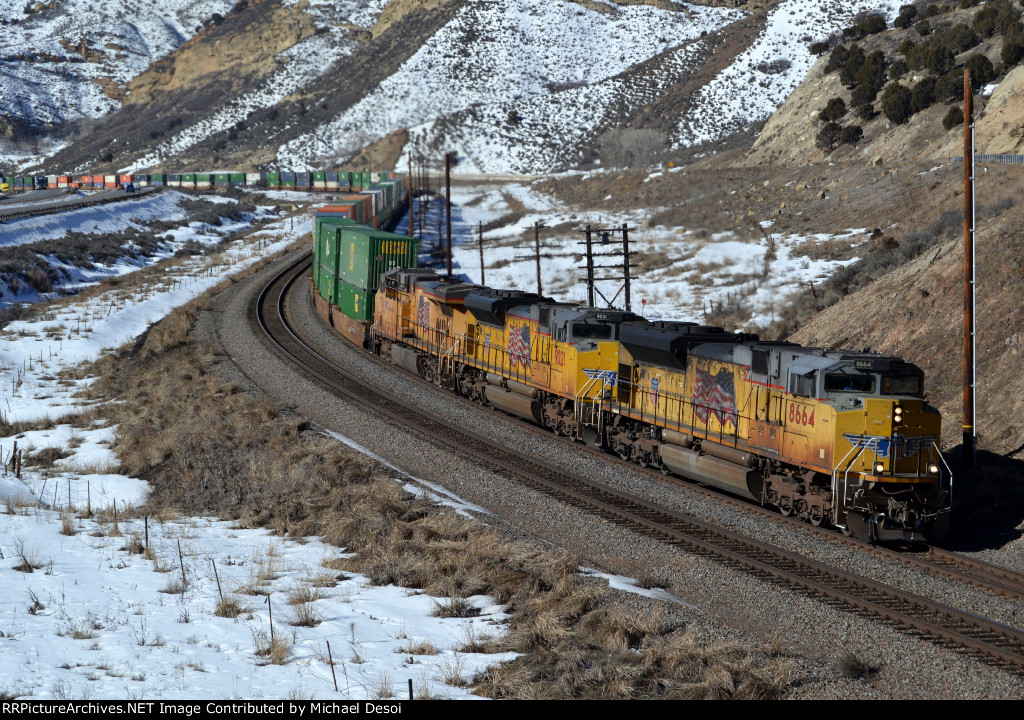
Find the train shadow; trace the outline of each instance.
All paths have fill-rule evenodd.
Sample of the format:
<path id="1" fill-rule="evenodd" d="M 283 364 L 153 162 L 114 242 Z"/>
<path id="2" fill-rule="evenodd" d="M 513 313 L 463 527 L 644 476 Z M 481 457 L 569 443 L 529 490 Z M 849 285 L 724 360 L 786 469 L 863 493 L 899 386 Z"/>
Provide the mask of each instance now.
<path id="1" fill-rule="evenodd" d="M 954 470 L 954 505 L 949 534 L 938 544 L 946 549 L 966 552 L 1000 548 L 1024 535 L 1020 527 L 1024 521 L 1024 461 L 980 450 L 976 454 L 975 467 L 969 471 L 958 470 L 961 466 L 962 446 L 957 446 L 945 454 L 947 461 Z"/>

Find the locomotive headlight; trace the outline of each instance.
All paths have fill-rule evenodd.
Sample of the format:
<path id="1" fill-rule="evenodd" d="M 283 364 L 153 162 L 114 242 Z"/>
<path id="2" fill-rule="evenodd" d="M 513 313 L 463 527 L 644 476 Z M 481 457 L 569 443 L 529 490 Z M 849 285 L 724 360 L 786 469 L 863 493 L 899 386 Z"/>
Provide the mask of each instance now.
<path id="1" fill-rule="evenodd" d="M 903 408 L 898 405 L 893 408 L 894 420 L 897 424 L 898 423 L 902 422 L 903 416 Z"/>
<path id="2" fill-rule="evenodd" d="M 928 470 L 929 474 L 936 475 L 939 473 L 939 466 L 936 464 L 931 464 L 928 466 Z"/>
<path id="3" fill-rule="evenodd" d="M 885 468 L 883 462 L 876 462 L 874 465 L 874 470 L 877 475 L 883 473 Z"/>

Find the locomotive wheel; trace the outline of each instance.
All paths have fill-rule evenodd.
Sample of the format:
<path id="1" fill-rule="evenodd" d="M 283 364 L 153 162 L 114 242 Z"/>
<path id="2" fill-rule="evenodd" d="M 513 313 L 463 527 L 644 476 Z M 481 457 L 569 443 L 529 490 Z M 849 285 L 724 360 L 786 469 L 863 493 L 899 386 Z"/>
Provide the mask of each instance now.
<path id="1" fill-rule="evenodd" d="M 811 506 L 808 517 L 810 524 L 815 527 L 820 527 L 824 519 L 824 514 L 820 506 Z"/>
<path id="2" fill-rule="evenodd" d="M 778 506 L 781 514 L 786 517 L 792 516 L 793 512 L 792 502 L 791 498 L 785 496 L 780 498 Z"/>

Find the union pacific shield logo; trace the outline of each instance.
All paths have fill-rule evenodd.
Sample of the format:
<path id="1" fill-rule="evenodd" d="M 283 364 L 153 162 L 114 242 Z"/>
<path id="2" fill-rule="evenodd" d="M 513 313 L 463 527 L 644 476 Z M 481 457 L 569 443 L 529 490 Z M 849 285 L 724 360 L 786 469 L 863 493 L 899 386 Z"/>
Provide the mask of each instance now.
<path id="1" fill-rule="evenodd" d="M 881 458 L 887 458 L 891 456 L 896 460 L 914 456 L 923 449 L 931 446 L 938 436 L 918 436 L 908 438 L 902 435 L 897 435 L 891 438 L 879 436 L 844 433 L 843 437 L 855 448 L 863 448 L 874 453 Z"/>

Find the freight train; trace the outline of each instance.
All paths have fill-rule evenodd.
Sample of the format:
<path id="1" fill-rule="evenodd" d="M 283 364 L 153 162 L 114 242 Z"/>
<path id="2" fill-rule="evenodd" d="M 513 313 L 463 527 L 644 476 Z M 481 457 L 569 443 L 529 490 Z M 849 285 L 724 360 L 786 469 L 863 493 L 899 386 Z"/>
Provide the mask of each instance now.
<path id="1" fill-rule="evenodd" d="M 940 452 L 941 415 L 925 400 L 923 371 L 900 358 L 868 352 L 829 351 L 686 322 L 651 322 L 629 312 L 562 302 L 530 293 L 475 285 L 417 267 L 418 241 L 405 236 L 381 233 L 327 213 L 317 213 L 314 226 L 311 290 L 318 313 L 346 338 L 430 382 L 563 435 L 667 473 L 678 474 L 819 525 L 825 523 L 872 542 L 929 542 L 947 531 L 952 502 L 952 475 Z"/>
<path id="2" fill-rule="evenodd" d="M 79 189 L 119 189 L 131 184 L 137 187 L 162 186 L 201 190 L 231 187 L 260 187 L 272 189 L 353 192 L 396 180 L 393 173 L 380 171 L 345 172 L 341 171 L 264 172 L 211 171 L 173 174 L 87 174 L 83 175 L 61 174 L 12 176 L 8 178 L 0 174 L 0 179 L 11 191 L 64 188 Z"/>

